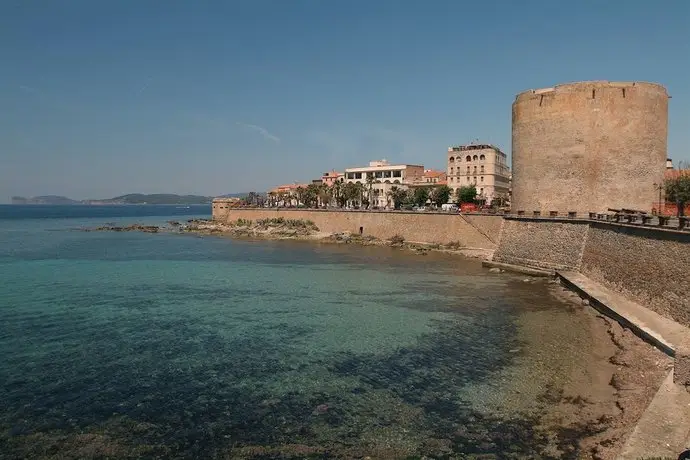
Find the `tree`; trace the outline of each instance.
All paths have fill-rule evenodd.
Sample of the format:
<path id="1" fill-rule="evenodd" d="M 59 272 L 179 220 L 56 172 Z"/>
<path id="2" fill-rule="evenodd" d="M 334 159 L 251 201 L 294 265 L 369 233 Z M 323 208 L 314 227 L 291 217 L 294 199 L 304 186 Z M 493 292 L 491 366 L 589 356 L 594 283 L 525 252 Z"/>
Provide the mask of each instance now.
<path id="1" fill-rule="evenodd" d="M 297 203 L 298 208 L 299 206 L 304 204 L 305 200 L 306 189 L 304 187 L 300 186 L 295 189 L 295 196 Z"/>
<path id="2" fill-rule="evenodd" d="M 684 216 L 684 207 L 686 203 L 690 202 L 690 173 L 680 175 L 679 176 L 665 181 L 666 199 L 677 204 L 678 210 L 678 217 Z"/>
<path id="3" fill-rule="evenodd" d="M 319 187 L 318 198 L 322 206 L 329 206 L 331 202 L 333 195 L 332 196 L 333 190 L 329 186 L 325 184 L 321 184 Z"/>
<path id="4" fill-rule="evenodd" d="M 336 180 L 336 181 L 333 185 L 333 194 L 335 198 L 337 205 L 342 208 L 346 204 L 347 200 L 344 193 L 344 184 L 340 181 Z"/>
<path id="5" fill-rule="evenodd" d="M 476 188 L 473 184 L 469 186 L 463 186 L 457 189 L 456 194 L 456 198 L 458 203 L 472 203 L 475 201 L 477 193 Z"/>
<path id="6" fill-rule="evenodd" d="M 307 207 L 313 207 L 317 204 L 319 193 L 319 185 L 312 183 L 307 186 L 305 190 L 303 202 Z"/>
<path id="7" fill-rule="evenodd" d="M 430 191 L 428 187 L 416 187 L 413 193 L 413 199 L 414 203 L 418 206 L 424 206 L 429 198 L 430 194 Z"/>
<path id="8" fill-rule="evenodd" d="M 362 206 L 364 203 L 364 196 L 365 188 L 363 184 L 359 182 L 354 184 L 355 188 L 355 197 L 354 199 L 358 201 L 359 206 Z"/>
<path id="9" fill-rule="evenodd" d="M 368 193 L 367 208 L 373 200 L 373 184 L 375 183 L 375 179 L 372 173 L 367 173 L 366 183 L 367 185 Z"/>
<path id="10" fill-rule="evenodd" d="M 397 186 L 392 186 L 390 190 L 387 195 L 388 199 L 393 202 L 394 209 L 399 209 L 404 204 L 406 200 L 408 195 L 407 190 L 401 188 Z"/>
<path id="11" fill-rule="evenodd" d="M 452 193 L 452 189 L 446 185 L 440 185 L 432 190 L 431 194 L 431 198 L 432 202 L 439 206 L 449 202 Z"/>

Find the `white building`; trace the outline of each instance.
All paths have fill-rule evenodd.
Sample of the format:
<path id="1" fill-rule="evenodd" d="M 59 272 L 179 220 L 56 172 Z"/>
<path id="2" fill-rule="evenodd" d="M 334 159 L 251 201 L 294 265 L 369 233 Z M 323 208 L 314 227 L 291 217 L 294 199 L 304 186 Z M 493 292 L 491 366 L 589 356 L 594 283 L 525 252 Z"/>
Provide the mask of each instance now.
<path id="1" fill-rule="evenodd" d="M 370 183 L 372 190 L 372 199 L 371 206 L 378 207 L 385 207 L 391 204 L 388 197 L 388 193 L 393 186 L 407 188 L 407 185 L 420 180 L 424 174 L 424 167 L 420 165 L 410 165 L 404 164 L 392 165 L 385 160 L 371 161 L 367 167 L 363 167 L 349 168 L 345 169 L 345 183 L 362 183 L 365 187 L 365 192 L 368 196 Z"/>

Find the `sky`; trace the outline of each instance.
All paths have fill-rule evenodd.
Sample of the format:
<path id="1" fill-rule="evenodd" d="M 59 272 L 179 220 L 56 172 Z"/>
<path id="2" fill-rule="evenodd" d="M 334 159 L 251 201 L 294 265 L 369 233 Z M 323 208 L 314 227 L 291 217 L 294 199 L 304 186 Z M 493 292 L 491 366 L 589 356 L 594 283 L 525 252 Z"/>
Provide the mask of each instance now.
<path id="1" fill-rule="evenodd" d="M 496 144 L 510 155 L 511 105 L 517 92 L 580 80 L 650 81 L 666 85 L 671 96 L 669 112 L 669 157 L 690 162 L 690 0 L 565 1 L 513 0 L 228 0 L 224 1 L 152 0 L 1 0 L 0 15 L 0 202 L 8 202 L 11 196 L 64 195 L 75 199 L 106 198 L 126 193 L 169 193 L 210 195 L 265 190 L 277 185 L 319 178 L 324 171 L 364 165 L 375 158 L 445 169 L 447 147 L 477 141 Z"/>

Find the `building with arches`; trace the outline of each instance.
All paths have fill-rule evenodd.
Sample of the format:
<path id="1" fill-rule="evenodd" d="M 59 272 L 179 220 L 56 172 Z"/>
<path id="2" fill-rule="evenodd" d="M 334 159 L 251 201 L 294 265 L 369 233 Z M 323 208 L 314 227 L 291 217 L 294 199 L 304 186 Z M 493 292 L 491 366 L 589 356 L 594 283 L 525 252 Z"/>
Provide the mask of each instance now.
<path id="1" fill-rule="evenodd" d="M 498 147 L 488 144 L 472 144 L 448 147 L 447 158 L 448 165 L 447 174 L 448 185 L 455 191 L 464 186 L 475 186 L 478 198 L 489 204 L 498 199 L 509 200 L 510 182 L 510 172 L 507 162 L 507 156 Z"/>
<path id="2" fill-rule="evenodd" d="M 371 161 L 367 167 L 358 167 L 345 169 L 345 183 L 360 183 L 366 186 L 371 183 L 373 199 L 372 206 L 381 207 L 386 207 L 389 203 L 388 193 L 394 186 L 407 188 L 409 184 L 421 181 L 425 171 L 423 165 L 413 165 L 403 164 L 391 165 L 386 159 L 382 160 Z"/>

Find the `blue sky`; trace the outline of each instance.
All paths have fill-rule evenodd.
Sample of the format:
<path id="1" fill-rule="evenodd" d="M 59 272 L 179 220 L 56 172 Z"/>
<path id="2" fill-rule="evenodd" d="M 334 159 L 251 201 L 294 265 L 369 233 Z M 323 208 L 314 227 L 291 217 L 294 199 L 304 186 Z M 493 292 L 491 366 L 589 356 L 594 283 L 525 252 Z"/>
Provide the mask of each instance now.
<path id="1" fill-rule="evenodd" d="M 517 92 L 577 80 L 638 80 L 663 83 L 670 91 L 669 156 L 690 162 L 690 0 L 638 1 L 492 1 L 314 0 L 162 1 L 3 0 L 0 5 L 0 203 L 13 195 L 61 194 L 75 198 L 102 198 L 130 192 L 215 194 L 266 189 L 274 185 L 317 178 L 323 171 L 365 164 L 379 158 L 443 168 L 447 146 L 479 140 L 494 143 L 510 153 L 511 102 Z"/>

